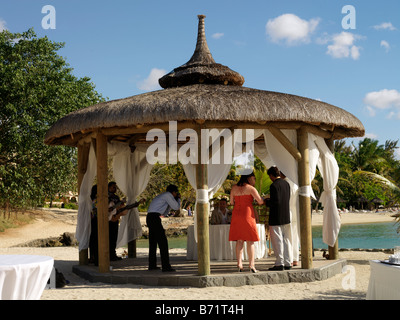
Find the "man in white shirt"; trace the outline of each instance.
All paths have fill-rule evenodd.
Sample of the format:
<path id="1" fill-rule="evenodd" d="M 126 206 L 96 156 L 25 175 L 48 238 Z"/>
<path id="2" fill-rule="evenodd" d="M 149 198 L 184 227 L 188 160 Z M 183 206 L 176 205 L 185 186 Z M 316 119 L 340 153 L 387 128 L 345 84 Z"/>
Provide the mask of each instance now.
<path id="1" fill-rule="evenodd" d="M 149 231 L 149 266 L 148 270 L 158 270 L 156 254 L 158 244 L 160 251 L 162 270 L 164 272 L 172 272 L 176 270 L 171 267 L 169 260 L 168 243 L 165 231 L 162 225 L 160 215 L 167 216 L 170 210 L 180 210 L 180 196 L 177 185 L 169 185 L 165 192 L 155 197 L 149 206 L 146 221 Z"/>

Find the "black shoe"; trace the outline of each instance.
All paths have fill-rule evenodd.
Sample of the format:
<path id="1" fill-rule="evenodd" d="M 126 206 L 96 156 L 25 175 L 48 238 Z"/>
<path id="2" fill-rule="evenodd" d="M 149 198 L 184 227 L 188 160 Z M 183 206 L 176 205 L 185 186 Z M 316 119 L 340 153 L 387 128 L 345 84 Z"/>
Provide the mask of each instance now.
<path id="1" fill-rule="evenodd" d="M 169 268 L 164 268 L 163 267 L 162 272 L 175 272 L 176 270 L 171 267 L 167 267 Z"/>
<path id="2" fill-rule="evenodd" d="M 150 267 L 149 266 L 148 271 L 160 270 L 162 268 L 158 267 Z"/>
<path id="3" fill-rule="evenodd" d="M 291 270 L 292 267 L 290 266 L 284 266 L 284 270 Z"/>
<path id="4" fill-rule="evenodd" d="M 284 270 L 284 267 L 282 266 L 275 266 L 270 268 L 267 270 L 274 271 L 280 271 Z"/>

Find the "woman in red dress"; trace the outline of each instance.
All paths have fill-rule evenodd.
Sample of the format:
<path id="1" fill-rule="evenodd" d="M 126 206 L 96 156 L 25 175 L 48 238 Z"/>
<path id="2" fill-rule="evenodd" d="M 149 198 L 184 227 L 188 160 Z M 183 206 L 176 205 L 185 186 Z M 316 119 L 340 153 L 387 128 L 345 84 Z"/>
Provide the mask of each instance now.
<path id="1" fill-rule="evenodd" d="M 249 264 L 250 270 L 254 273 L 258 271 L 255 268 L 254 261 L 255 251 L 254 246 L 254 242 L 259 240 L 256 224 L 258 221 L 258 215 L 253 206 L 253 198 L 260 205 L 264 203 L 264 201 L 260 196 L 254 187 L 256 179 L 255 178 L 254 173 L 247 175 L 242 175 L 238 183 L 232 187 L 230 195 L 230 201 L 234 206 L 232 213 L 232 217 L 229 236 L 229 241 L 236 241 L 236 255 L 239 272 L 243 272 L 242 257 L 244 242 L 245 240 L 247 243 L 247 252 L 249 260 Z"/>

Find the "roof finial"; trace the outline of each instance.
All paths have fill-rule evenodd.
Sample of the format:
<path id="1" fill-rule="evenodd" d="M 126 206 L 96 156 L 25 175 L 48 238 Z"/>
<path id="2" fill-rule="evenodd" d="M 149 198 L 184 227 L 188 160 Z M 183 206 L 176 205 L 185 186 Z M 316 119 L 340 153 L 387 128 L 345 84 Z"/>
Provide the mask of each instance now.
<path id="1" fill-rule="evenodd" d="M 204 20 L 206 16 L 204 15 L 198 15 L 199 22 L 198 23 L 198 33 L 196 46 L 195 51 L 193 55 L 189 61 L 185 64 L 195 64 L 193 63 L 210 64 L 215 63 L 207 44 L 205 32 L 205 27 Z"/>
<path id="2" fill-rule="evenodd" d="M 234 85 L 241 86 L 244 82 L 244 78 L 238 73 L 222 65 L 215 62 L 208 47 L 205 34 L 204 19 L 206 15 L 198 15 L 199 22 L 198 25 L 198 36 L 195 50 L 190 60 L 186 63 L 160 78 L 159 83 L 162 88 L 167 88 L 197 84 L 215 84 Z"/>

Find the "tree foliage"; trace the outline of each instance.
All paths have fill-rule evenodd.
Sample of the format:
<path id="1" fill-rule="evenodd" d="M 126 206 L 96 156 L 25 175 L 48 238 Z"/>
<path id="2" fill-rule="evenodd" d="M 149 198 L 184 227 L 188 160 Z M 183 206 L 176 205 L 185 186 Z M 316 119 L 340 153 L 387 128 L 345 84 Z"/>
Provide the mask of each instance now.
<path id="1" fill-rule="evenodd" d="M 363 197 L 371 203 L 374 198 L 378 198 L 382 200 L 384 205 L 394 205 L 400 203 L 400 161 L 396 159 L 395 152 L 398 147 L 398 141 L 387 140 L 384 145 L 380 145 L 378 141 L 369 138 L 365 138 L 356 145 L 347 146 L 344 141 L 335 141 L 335 154 L 340 170 L 338 186 L 337 188 L 340 194 L 343 195 L 347 202 L 356 206 L 360 206 L 360 201 Z"/>
<path id="2" fill-rule="evenodd" d="M 15 207 L 41 205 L 46 197 L 51 198 L 58 193 L 76 189 L 76 149 L 62 146 L 56 147 L 45 146 L 43 142 L 45 133 L 53 123 L 63 116 L 75 110 L 97 103 L 104 99 L 95 90 L 89 78 L 77 78 L 72 74 L 73 70 L 57 52 L 63 47 L 64 43 L 51 42 L 47 37 L 38 38 L 32 28 L 22 33 L 12 33 L 6 30 L 0 32 L 0 205 Z"/>

